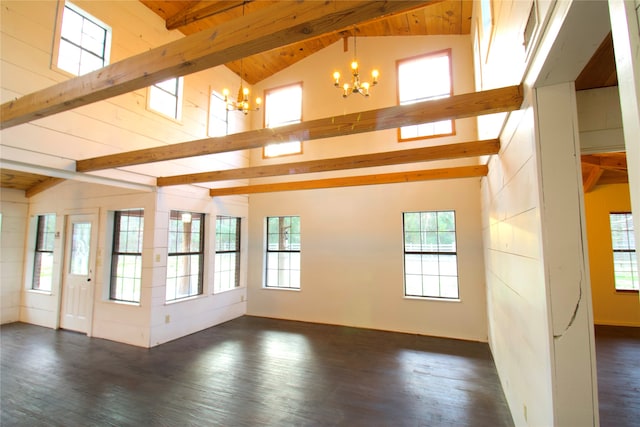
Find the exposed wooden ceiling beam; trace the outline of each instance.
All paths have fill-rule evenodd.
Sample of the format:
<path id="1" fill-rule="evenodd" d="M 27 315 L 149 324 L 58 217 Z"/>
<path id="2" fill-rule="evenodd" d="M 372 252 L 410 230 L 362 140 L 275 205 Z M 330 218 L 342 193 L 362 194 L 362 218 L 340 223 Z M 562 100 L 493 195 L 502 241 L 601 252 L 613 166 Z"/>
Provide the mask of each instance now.
<path id="1" fill-rule="evenodd" d="M 183 10 L 167 19 L 165 25 L 168 30 L 173 30 L 189 24 L 226 11 L 243 5 L 246 1 L 217 1 L 199 9 L 193 10 L 193 7 L 183 9 Z"/>
<path id="2" fill-rule="evenodd" d="M 159 47 L 123 60 L 93 72 L 69 80 L 5 103 L 0 106 L 0 130 L 146 87 L 172 77 L 187 75 L 251 55 L 314 37 L 381 16 L 400 12 L 427 5 L 430 0 L 364 1 L 316 1 L 276 2 L 271 6 Z"/>
<path id="3" fill-rule="evenodd" d="M 488 169 L 486 165 L 479 165 L 475 166 L 469 166 L 417 171 L 346 177 L 314 180 L 278 183 L 211 189 L 210 196 L 214 197 L 230 195 L 237 195 L 261 193 L 316 189 L 383 184 L 413 182 L 418 181 L 476 177 L 487 176 Z"/>
<path id="4" fill-rule="evenodd" d="M 61 183 L 66 180 L 62 178 L 50 177 L 45 180 L 34 185 L 25 191 L 25 197 L 29 198 L 44 191 Z"/>
<path id="5" fill-rule="evenodd" d="M 608 153 L 606 154 L 584 155 L 581 156 L 581 162 L 587 164 L 597 166 L 604 169 L 612 170 L 616 170 L 627 171 L 626 153 Z"/>
<path id="6" fill-rule="evenodd" d="M 493 90 L 457 95 L 442 99 L 406 105 L 402 105 L 318 119 L 276 128 L 264 128 L 221 137 L 204 139 L 104 156 L 76 161 L 76 171 L 84 172 L 168 160 L 262 147 L 272 143 L 300 140 L 306 141 L 395 128 L 404 126 L 450 119 L 457 119 L 493 113 L 512 111 L 520 108 L 523 98 L 523 86 L 512 86 Z"/>
<path id="7" fill-rule="evenodd" d="M 597 166 L 593 165 L 589 165 L 587 174 L 585 176 L 583 173 L 583 187 L 585 193 L 590 192 L 597 184 L 604 171 L 605 170 Z"/>
<path id="8" fill-rule="evenodd" d="M 165 186 L 229 180 L 247 179 L 330 171 L 403 164 L 410 163 L 497 154 L 500 147 L 499 139 L 449 144 L 439 146 L 351 156 L 291 163 L 266 165 L 243 168 L 157 178 L 157 186 Z"/>

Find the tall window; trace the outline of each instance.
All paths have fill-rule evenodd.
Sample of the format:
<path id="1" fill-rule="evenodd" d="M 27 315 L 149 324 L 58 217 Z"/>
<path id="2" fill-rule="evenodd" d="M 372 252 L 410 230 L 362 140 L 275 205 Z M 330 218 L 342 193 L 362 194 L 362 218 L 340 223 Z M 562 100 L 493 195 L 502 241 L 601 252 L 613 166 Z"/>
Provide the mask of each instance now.
<path id="1" fill-rule="evenodd" d="M 113 300 L 139 303 L 141 292 L 142 260 L 144 217 L 144 209 L 117 211 L 114 215 L 114 229 L 110 288 L 110 299 Z"/>
<path id="2" fill-rule="evenodd" d="M 300 289 L 300 216 L 283 216 L 281 217 L 267 217 L 267 241 L 266 264 L 266 287 Z"/>
<path id="3" fill-rule="evenodd" d="M 71 3 L 65 1 L 62 13 L 62 19 L 58 27 L 56 67 L 74 75 L 82 75 L 103 67 L 109 64 L 111 37 L 111 28 L 97 19 Z"/>
<path id="4" fill-rule="evenodd" d="M 163 115 L 176 120 L 180 120 L 182 111 L 182 97 L 183 77 L 178 78 L 172 78 L 150 86 L 148 104 L 149 108 Z"/>
<path id="5" fill-rule="evenodd" d="M 198 295 L 203 293 L 204 230 L 204 214 L 172 210 L 170 213 L 167 269 L 166 300 L 171 301 Z"/>
<path id="6" fill-rule="evenodd" d="M 218 216 L 216 219 L 216 244 L 215 263 L 214 286 L 214 293 L 232 289 L 239 286 L 240 274 L 240 231 L 241 219 L 234 217 Z"/>
<path id="7" fill-rule="evenodd" d="M 451 49 L 397 61 L 398 91 L 398 97 L 400 105 L 413 104 L 413 103 L 444 98 L 451 96 L 453 92 L 453 87 L 451 75 Z M 402 127 L 398 132 L 400 141 L 412 140 L 438 136 L 454 135 L 454 125 L 452 120 L 443 120 L 445 121 L 434 122 Z"/>
<path id="8" fill-rule="evenodd" d="M 455 211 L 428 211 L 403 213 L 404 239 L 405 286 L 405 296 L 414 297 L 428 297 L 454 299 L 459 297 L 457 265 Z"/>
<path id="9" fill-rule="evenodd" d="M 208 137 L 216 137 L 228 135 L 228 112 L 226 103 L 223 96 L 212 90 L 210 96 L 208 126 Z"/>
<path id="10" fill-rule="evenodd" d="M 614 266 L 615 287 L 616 291 L 639 291 L 639 276 L 636 252 L 633 221 L 631 213 L 610 213 L 610 220 Z"/>
<path id="11" fill-rule="evenodd" d="M 53 256 L 55 233 L 55 224 L 56 218 L 55 214 L 47 214 L 37 216 L 36 244 L 35 248 L 34 265 L 32 289 L 44 291 L 51 291 L 53 278 Z"/>
<path id="12" fill-rule="evenodd" d="M 299 83 L 265 91 L 265 128 L 273 128 L 298 123 L 302 121 L 302 84 Z M 302 153 L 302 141 L 288 141 L 290 142 L 273 143 L 264 147 L 263 156 L 267 158 L 293 154 L 298 154 Z"/>

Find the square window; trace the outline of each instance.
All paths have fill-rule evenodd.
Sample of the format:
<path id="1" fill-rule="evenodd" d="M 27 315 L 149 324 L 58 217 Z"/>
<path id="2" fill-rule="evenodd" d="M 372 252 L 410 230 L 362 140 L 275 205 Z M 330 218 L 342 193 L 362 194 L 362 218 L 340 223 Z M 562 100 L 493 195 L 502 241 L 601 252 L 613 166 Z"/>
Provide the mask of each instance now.
<path id="1" fill-rule="evenodd" d="M 77 76 L 86 74 L 109 64 L 111 41 L 111 28 L 107 25 L 70 2 L 59 2 L 62 9 L 61 18 L 57 25 L 56 40 L 54 50 L 55 66 L 59 69 Z"/>

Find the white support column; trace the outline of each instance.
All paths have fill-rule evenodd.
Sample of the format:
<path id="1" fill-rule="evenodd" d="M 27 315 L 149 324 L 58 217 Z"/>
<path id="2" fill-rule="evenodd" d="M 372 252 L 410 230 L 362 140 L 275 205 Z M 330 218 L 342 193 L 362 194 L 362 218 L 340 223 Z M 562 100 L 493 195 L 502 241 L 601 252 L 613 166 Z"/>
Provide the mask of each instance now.
<path id="1" fill-rule="evenodd" d="M 629 187 L 634 224 L 636 245 L 640 240 L 640 100 L 640 30 L 639 26 L 640 14 L 640 0 L 609 0 L 609 8 L 617 71 L 620 100 L 627 159 L 629 182 Z M 640 265 L 640 251 L 635 251 L 638 258 L 638 265 Z"/>
<path id="2" fill-rule="evenodd" d="M 598 411 L 595 351 L 590 283 L 586 247 L 586 235 L 584 223 L 584 210 L 575 89 L 573 83 L 562 83 L 535 89 L 535 108 L 537 131 L 537 161 L 541 187 L 540 213 L 545 281 L 548 301 L 550 328 L 549 334 L 551 354 L 554 426 L 598 426 Z"/>

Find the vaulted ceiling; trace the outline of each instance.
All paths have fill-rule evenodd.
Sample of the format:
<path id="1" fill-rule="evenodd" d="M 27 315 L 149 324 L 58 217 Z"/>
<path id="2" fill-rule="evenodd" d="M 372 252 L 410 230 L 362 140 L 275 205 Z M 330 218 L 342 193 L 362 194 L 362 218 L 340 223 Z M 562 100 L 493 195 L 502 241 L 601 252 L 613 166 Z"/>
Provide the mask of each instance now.
<path id="1" fill-rule="evenodd" d="M 345 40 L 355 34 L 359 37 L 384 36 L 470 34 L 472 2 L 465 0 L 433 0 L 426 6 L 380 18 L 369 19 L 346 27 L 333 24 L 328 31 L 318 31 L 314 27 L 314 36 L 300 41 L 289 43 L 276 43 L 279 47 L 263 50 L 257 49 L 259 53 L 237 56 L 243 58 L 223 62 L 227 67 L 243 77 L 249 84 L 254 84 L 341 39 Z M 204 30 L 223 26 L 230 21 L 241 22 L 257 22 L 242 19 L 278 3 L 279 10 L 283 8 L 282 1 L 211 1 L 207 0 L 173 1 L 139 0 L 162 19 L 167 29 L 181 32 L 186 36 L 194 35 Z M 581 89 L 609 86 L 617 84 L 611 39 L 609 35 L 576 80 L 576 88 Z M 3 169 L 0 184 L 4 188 L 26 189 L 28 196 L 56 184 L 61 179 Z M 598 183 L 598 179 L 605 178 L 612 173 L 616 174 L 618 182 L 626 180 L 626 166 L 618 159 L 617 167 L 613 168 L 606 161 L 598 163 L 591 157 L 583 168 L 586 183 L 592 188 Z M 82 171 L 83 161 L 78 161 L 77 170 Z M 294 8 L 296 2 L 289 2 Z"/>
<path id="2" fill-rule="evenodd" d="M 238 75 L 242 72 L 242 78 L 250 84 L 254 84 L 306 57 L 334 43 L 342 38 L 347 38 L 355 33 L 357 37 L 378 36 L 436 35 L 470 34 L 473 1 L 466 0 L 441 0 L 424 7 L 384 18 L 375 19 L 357 25 L 326 33 L 314 38 L 246 57 L 241 61 L 232 61 L 224 64 Z M 217 1 L 203 0 L 181 1 L 139 0 L 164 20 L 166 28 L 170 30 L 177 30 L 186 35 L 194 34 L 205 29 L 214 27 L 222 23 L 269 7 L 275 1 Z"/>

